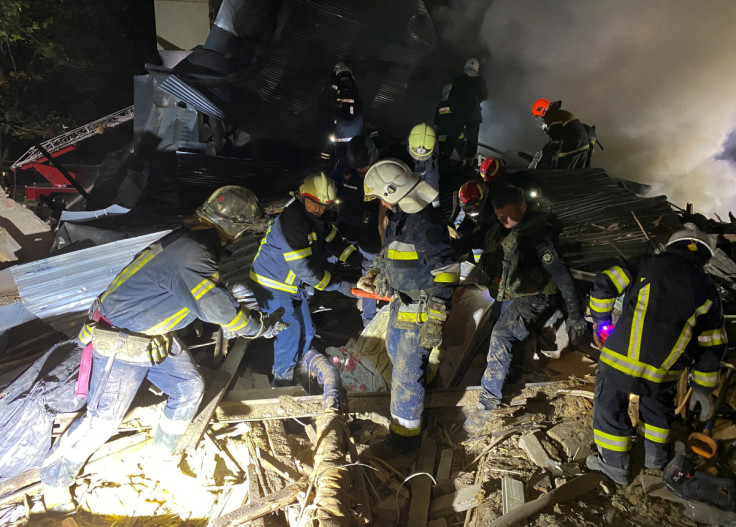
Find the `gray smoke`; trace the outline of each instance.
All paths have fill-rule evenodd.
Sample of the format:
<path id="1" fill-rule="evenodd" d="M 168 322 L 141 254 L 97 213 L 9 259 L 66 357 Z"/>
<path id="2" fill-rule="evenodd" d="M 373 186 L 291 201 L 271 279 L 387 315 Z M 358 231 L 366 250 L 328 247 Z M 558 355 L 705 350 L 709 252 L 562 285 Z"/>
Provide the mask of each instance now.
<path id="1" fill-rule="evenodd" d="M 547 139 L 536 126 L 529 110 L 538 97 L 563 101 L 563 106 L 588 124 L 595 124 L 605 151 L 597 151 L 593 165 L 604 168 L 611 176 L 653 184 L 653 194 L 666 194 L 672 203 L 682 206 L 691 201 L 702 214 L 718 213 L 722 217 L 736 206 L 736 64 L 732 51 L 736 48 L 736 3 L 731 0 L 618 0 L 614 2 L 575 0 L 495 0 L 485 12 L 480 37 L 492 55 L 481 65 L 491 93 L 489 104 L 485 107 L 481 141 L 502 150 L 521 149 L 533 154 Z"/>

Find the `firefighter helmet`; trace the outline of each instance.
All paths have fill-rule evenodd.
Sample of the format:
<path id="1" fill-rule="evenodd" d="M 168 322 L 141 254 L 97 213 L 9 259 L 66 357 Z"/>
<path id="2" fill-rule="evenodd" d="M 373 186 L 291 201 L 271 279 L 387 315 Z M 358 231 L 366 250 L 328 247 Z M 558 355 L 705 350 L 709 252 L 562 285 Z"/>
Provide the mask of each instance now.
<path id="1" fill-rule="evenodd" d="M 364 134 L 359 134 L 351 139 L 347 144 L 346 159 L 347 163 L 352 169 L 357 170 L 362 169 L 376 162 L 379 156 L 379 154 L 374 141 Z"/>
<path id="2" fill-rule="evenodd" d="M 685 223 L 682 230 L 675 232 L 670 238 L 667 243 L 667 247 L 671 246 L 680 242 L 688 242 L 687 245 L 683 244 L 690 252 L 696 252 L 699 247 L 704 247 L 708 252 L 711 257 L 715 254 L 717 235 L 708 234 L 700 230 L 697 226 L 692 223 Z"/>
<path id="3" fill-rule="evenodd" d="M 341 61 L 336 64 L 335 65 L 333 69 L 334 73 L 335 76 L 339 76 L 344 73 L 348 73 L 352 75 L 352 71 L 350 67 L 348 66 L 346 62 L 342 61 Z"/>
<path id="4" fill-rule="evenodd" d="M 423 161 L 429 159 L 434 151 L 436 143 L 436 136 L 433 127 L 425 123 L 421 123 L 413 127 L 409 135 L 408 142 L 408 149 L 412 158 L 419 161 Z"/>
<path id="5" fill-rule="evenodd" d="M 484 181 L 488 182 L 496 179 L 502 175 L 504 171 L 505 165 L 502 159 L 493 157 L 488 157 L 481 163 L 480 172 Z"/>
<path id="6" fill-rule="evenodd" d="M 478 59 L 473 57 L 468 59 L 465 63 L 464 68 L 464 73 L 470 76 L 478 76 L 479 72 L 480 65 Z"/>
<path id="7" fill-rule="evenodd" d="M 303 199 L 308 199 L 318 204 L 327 206 L 332 205 L 335 201 L 337 193 L 335 185 L 332 179 L 328 178 L 323 172 L 308 175 L 299 187 L 299 196 Z"/>
<path id="8" fill-rule="evenodd" d="M 532 112 L 534 116 L 543 117 L 549 108 L 550 105 L 550 101 L 544 98 L 538 98 L 534 103 L 532 107 Z"/>
<path id="9" fill-rule="evenodd" d="M 400 160 L 389 158 L 377 162 L 370 168 L 365 177 L 364 182 L 365 200 L 379 198 L 391 205 L 398 205 L 403 212 L 410 213 L 416 213 L 422 210 L 438 196 L 438 192 L 425 182 L 420 180 L 419 176 L 411 171 L 407 165 Z"/>
<path id="10" fill-rule="evenodd" d="M 241 186 L 230 185 L 222 187 L 215 191 L 203 205 L 196 210 L 197 214 L 200 219 L 212 225 L 233 241 L 237 239 L 245 232 L 247 226 L 263 216 L 263 210 L 259 201 L 254 193 L 248 189 Z"/>
<path id="11" fill-rule="evenodd" d="M 458 195 L 461 203 L 464 205 L 470 203 L 482 201 L 486 194 L 484 187 L 479 181 L 471 180 L 466 182 L 460 187 Z"/>

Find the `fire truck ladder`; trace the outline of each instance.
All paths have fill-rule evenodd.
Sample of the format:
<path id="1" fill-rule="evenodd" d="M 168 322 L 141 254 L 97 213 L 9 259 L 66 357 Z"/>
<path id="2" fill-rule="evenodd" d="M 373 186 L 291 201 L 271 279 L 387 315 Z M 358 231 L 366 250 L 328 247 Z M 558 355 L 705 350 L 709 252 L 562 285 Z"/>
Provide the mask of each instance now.
<path id="1" fill-rule="evenodd" d="M 97 120 L 41 143 L 41 147 L 50 154 L 58 151 L 87 139 L 95 135 L 103 133 L 105 128 L 113 128 L 134 118 L 134 106 L 130 106 L 124 109 Z M 46 157 L 37 147 L 33 146 L 11 166 L 11 170 L 16 170 L 25 165 Z"/>

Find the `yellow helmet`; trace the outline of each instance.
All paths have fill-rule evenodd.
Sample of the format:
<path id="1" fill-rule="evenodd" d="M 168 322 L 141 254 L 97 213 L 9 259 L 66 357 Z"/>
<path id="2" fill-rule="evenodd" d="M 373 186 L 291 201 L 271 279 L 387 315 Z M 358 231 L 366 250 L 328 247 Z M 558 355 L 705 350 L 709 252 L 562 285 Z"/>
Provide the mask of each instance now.
<path id="1" fill-rule="evenodd" d="M 422 123 L 413 127 L 409 135 L 408 141 L 409 145 L 408 147 L 411 157 L 419 161 L 427 160 L 432 156 L 436 143 L 436 136 L 433 127 L 425 123 Z"/>
<path id="2" fill-rule="evenodd" d="M 323 173 L 319 172 L 306 177 L 299 188 L 299 196 L 310 200 L 316 203 L 327 206 L 332 205 L 335 201 L 337 194 L 336 187 L 333 180 L 329 178 Z"/>

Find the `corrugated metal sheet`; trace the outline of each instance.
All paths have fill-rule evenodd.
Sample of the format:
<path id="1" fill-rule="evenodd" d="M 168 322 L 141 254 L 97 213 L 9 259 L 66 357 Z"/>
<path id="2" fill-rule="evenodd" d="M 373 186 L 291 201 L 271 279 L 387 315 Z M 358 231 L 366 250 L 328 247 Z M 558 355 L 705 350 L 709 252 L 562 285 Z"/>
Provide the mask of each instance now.
<path id="1" fill-rule="evenodd" d="M 572 170 L 539 170 L 518 175 L 516 183 L 525 188 L 539 190 L 540 207 L 555 214 L 563 228 L 560 238 L 560 250 L 568 266 L 582 270 L 599 271 L 623 256 L 629 258 L 646 253 L 650 249 L 647 239 L 634 218 L 632 210 L 650 236 L 659 234 L 659 241 L 665 242 L 670 233 L 682 226 L 678 216 L 669 205 L 665 196 L 647 198 L 639 197 L 619 182 L 614 181 L 601 169 Z"/>
<path id="2" fill-rule="evenodd" d="M 10 270 L 25 308 L 40 319 L 59 315 L 87 310 L 95 297 L 104 290 L 113 279 L 133 258 L 141 250 L 171 231 L 163 231 L 110 243 L 12 267 Z"/>

